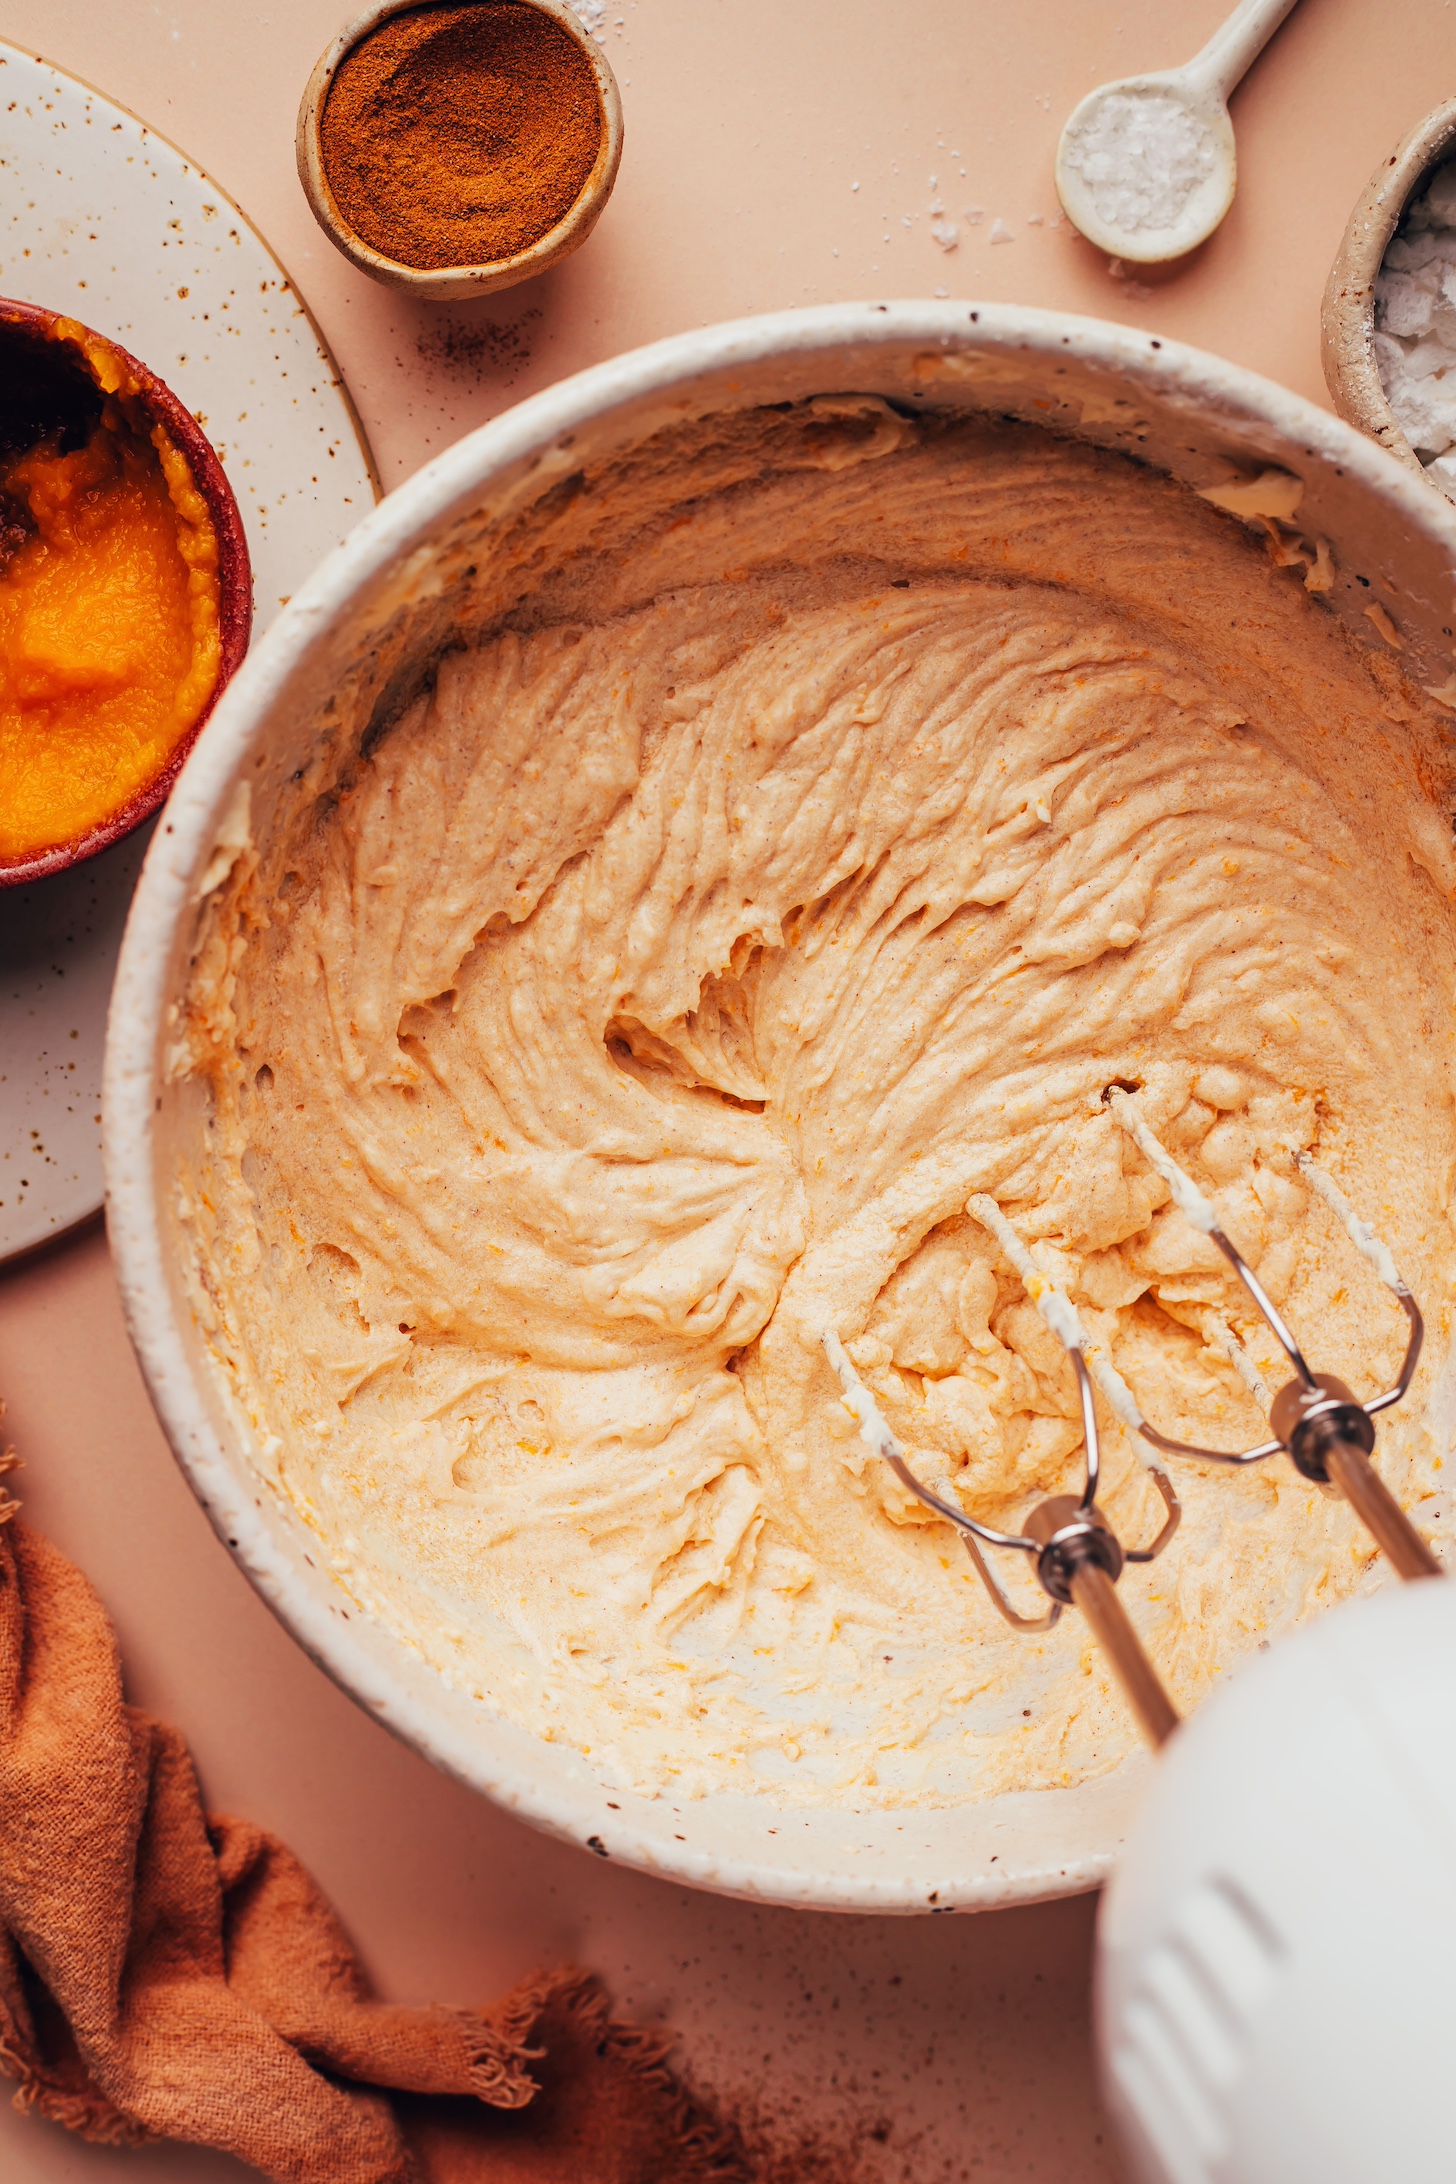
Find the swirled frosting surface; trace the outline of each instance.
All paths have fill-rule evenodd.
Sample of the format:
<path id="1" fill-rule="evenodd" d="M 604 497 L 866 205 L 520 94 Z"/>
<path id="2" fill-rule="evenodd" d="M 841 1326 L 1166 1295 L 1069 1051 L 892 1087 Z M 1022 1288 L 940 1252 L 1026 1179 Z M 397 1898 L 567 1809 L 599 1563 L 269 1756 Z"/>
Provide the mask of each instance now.
<path id="1" fill-rule="evenodd" d="M 1237 1448 L 1265 1429 L 1217 1334 L 1231 1324 L 1277 1386 L 1273 1348 L 1225 1267 L 1102 1104 L 1109 1083 L 1138 1086 L 1145 1117 L 1208 1192 L 1319 1363 L 1371 1395 L 1400 1362 L 1402 1319 L 1290 1162 L 1310 1147 L 1390 1242 L 1431 1323 L 1418 1399 L 1382 1438 L 1389 1475 L 1440 1530 L 1452 1150 L 1453 863 L 1436 718 L 1237 523 L 1156 474 L 1033 431 L 901 418 L 873 401 L 839 400 L 683 424 L 501 527 L 480 563 L 481 610 L 384 732 L 331 756 L 210 900 L 179 1061 L 207 1086 L 210 1148 L 180 1184 L 207 1332 L 272 1488 L 300 1510 L 353 1595 L 454 1681 L 638 1790 L 748 1790 L 788 1802 L 945 1803 L 1076 1780 L 1117 1763 L 1135 1736 L 1077 1617 L 1039 1638 L 1001 1623 L 957 1542 L 858 1441 L 819 1344 L 835 1328 L 924 1476 L 997 1525 L 1079 1476 L 1080 1433 L 1071 1371 L 967 1199 L 991 1192 L 1164 1430 Z M 1371 1553 L 1349 1517 L 1278 1462 L 1247 1474 L 1184 1468 L 1185 1525 L 1164 1560 L 1123 1580 L 1147 1644 L 1185 1706 L 1264 1634 L 1363 1580 Z M 1156 1530 L 1161 1510 L 1125 1433 L 1107 1417 L 1105 1507 L 1130 1545 Z"/>

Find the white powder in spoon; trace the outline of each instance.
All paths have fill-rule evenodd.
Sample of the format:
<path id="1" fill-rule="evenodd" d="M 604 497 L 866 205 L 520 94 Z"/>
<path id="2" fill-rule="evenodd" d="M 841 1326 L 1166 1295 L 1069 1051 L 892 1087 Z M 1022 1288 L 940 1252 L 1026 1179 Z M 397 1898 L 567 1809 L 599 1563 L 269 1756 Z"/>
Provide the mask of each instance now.
<path id="1" fill-rule="evenodd" d="M 1069 128 L 1064 161 L 1085 185 L 1099 218 L 1109 227 L 1125 232 L 1160 231 L 1176 226 L 1195 189 L 1213 173 L 1218 154 L 1206 125 L 1175 96 L 1150 90 L 1144 93 L 1113 92 L 1098 102 L 1084 122 Z"/>
<path id="2" fill-rule="evenodd" d="M 1456 163 L 1442 166 L 1411 204 L 1387 249 L 1375 286 L 1373 350 L 1382 385 L 1401 430 L 1434 484 L 1456 500 Z"/>

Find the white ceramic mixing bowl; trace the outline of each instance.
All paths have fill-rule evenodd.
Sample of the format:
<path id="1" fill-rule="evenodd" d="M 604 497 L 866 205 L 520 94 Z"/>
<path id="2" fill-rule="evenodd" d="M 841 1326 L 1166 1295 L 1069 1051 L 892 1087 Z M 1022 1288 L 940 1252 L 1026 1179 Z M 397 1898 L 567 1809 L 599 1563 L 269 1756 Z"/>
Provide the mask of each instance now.
<path id="1" fill-rule="evenodd" d="M 1402 646 L 1401 664 L 1427 686 L 1452 692 L 1456 511 L 1351 427 L 1237 366 L 1121 326 L 1018 308 L 949 302 L 842 305 L 775 315 L 685 334 L 581 374 L 523 403 L 441 455 L 372 513 L 281 614 L 217 706 L 182 773 L 146 861 L 124 944 L 112 1010 L 105 1093 L 110 1228 L 131 1332 L 167 1435 L 201 1502 L 247 1574 L 304 1647 L 362 1706 L 445 1769 L 530 1820 L 615 1859 L 699 1886 L 789 1903 L 867 1911 L 945 1910 L 1049 1897 L 1094 1885 L 1108 1870 L 1142 1791 L 1145 1759 L 1078 1787 L 1011 1794 L 962 1809 L 876 1812 L 783 1810 L 765 1796 L 653 1801 L 604 1785 L 578 1752 L 539 1740 L 443 1682 L 418 1654 L 365 1616 L 309 1553 L 312 1537 L 262 1482 L 190 1309 L 171 1181 L 177 1156 L 203 1124 L 197 1096 L 165 1073 L 168 1026 L 186 976 L 203 877 L 245 781 L 261 836 L 333 704 L 371 676 L 379 708 L 395 701 L 447 636 L 475 543 L 487 524 L 562 485 L 582 464 L 690 415 L 829 392 L 873 392 L 909 409 L 987 410 L 1120 450 L 1200 487 L 1273 468 L 1303 482 L 1294 525 L 1329 544 L 1338 575 L 1326 599 L 1364 644 L 1392 659 L 1377 607 Z M 1275 481 L 1274 501 L 1292 508 L 1295 487 Z"/>

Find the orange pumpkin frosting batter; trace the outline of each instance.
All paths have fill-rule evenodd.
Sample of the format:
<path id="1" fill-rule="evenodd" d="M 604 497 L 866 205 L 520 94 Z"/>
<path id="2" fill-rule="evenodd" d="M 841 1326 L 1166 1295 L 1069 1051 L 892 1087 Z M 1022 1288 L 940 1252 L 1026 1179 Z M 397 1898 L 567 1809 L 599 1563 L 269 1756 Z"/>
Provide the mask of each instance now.
<path id="1" fill-rule="evenodd" d="M 0 461 L 0 863 L 10 863 L 84 837 L 114 818 L 157 777 L 198 720 L 217 682 L 221 650 L 217 537 L 185 458 L 160 426 L 137 428 L 120 401 L 109 399 L 85 444 L 65 452 L 58 434 Z"/>

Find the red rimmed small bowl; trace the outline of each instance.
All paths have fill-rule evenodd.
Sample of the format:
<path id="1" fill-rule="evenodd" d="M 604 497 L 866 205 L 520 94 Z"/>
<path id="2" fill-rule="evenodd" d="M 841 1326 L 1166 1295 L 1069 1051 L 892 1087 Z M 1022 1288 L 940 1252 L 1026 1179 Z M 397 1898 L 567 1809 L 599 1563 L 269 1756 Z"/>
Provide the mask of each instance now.
<path id="1" fill-rule="evenodd" d="M 217 542 L 219 659 L 213 686 L 197 715 L 152 774 L 105 818 L 87 826 L 74 837 L 12 858 L 0 857 L 0 888 L 22 885 L 63 870 L 114 845 L 160 807 L 218 697 L 246 654 L 252 621 L 252 574 L 241 515 L 218 456 L 185 404 L 142 362 L 106 337 L 60 313 L 22 301 L 0 298 L 0 379 L 10 412 L 34 402 L 34 442 L 40 442 L 50 425 L 79 427 L 89 413 L 99 419 L 105 398 L 116 400 L 134 423 L 160 428 L 181 458 L 207 511 Z"/>

